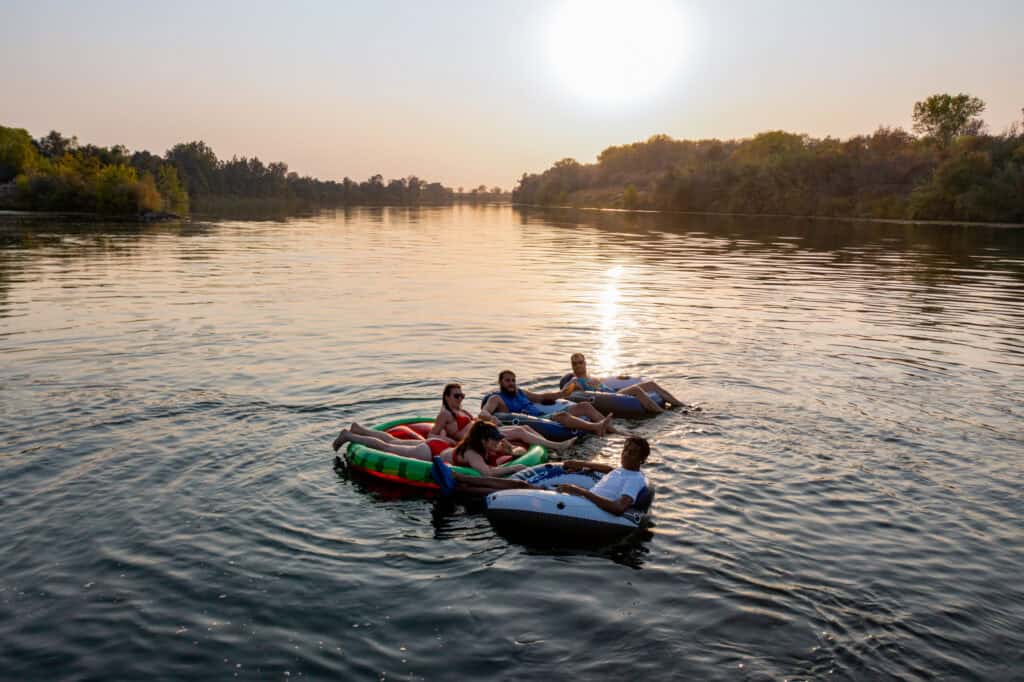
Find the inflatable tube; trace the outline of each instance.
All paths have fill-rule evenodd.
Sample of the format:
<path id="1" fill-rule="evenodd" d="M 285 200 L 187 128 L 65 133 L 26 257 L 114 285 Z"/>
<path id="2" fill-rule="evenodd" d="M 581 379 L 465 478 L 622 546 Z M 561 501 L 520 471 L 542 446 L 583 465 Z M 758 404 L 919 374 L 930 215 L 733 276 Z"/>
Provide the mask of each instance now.
<path id="1" fill-rule="evenodd" d="M 421 460 L 388 453 L 354 443 L 347 443 L 344 456 L 350 469 L 395 484 L 437 490 L 438 486 L 431 476 L 432 460 Z M 414 417 L 389 421 L 374 427 L 375 430 L 387 431 L 400 426 L 408 426 L 410 429 L 399 429 L 400 432 L 410 431 L 417 432 L 425 430 L 421 425 L 426 424 L 428 432 L 433 422 L 432 418 Z M 540 446 L 531 446 L 524 454 L 502 464 L 520 464 L 530 467 L 547 461 L 548 455 L 547 449 Z M 479 472 L 469 467 L 452 466 L 453 470 L 466 476 L 480 476 Z"/>
<path id="2" fill-rule="evenodd" d="M 583 435 L 585 432 L 572 429 L 552 420 L 519 413 L 498 413 L 493 416 L 503 425 L 523 425 L 531 428 L 545 438 L 552 441 L 561 442 L 577 436 Z"/>
<path id="3" fill-rule="evenodd" d="M 612 377 L 599 378 L 598 380 L 614 391 L 618 391 L 624 388 L 644 382 L 646 378 L 640 377 L 616 376 Z M 570 372 L 562 376 L 559 383 L 560 388 L 564 388 L 574 377 L 574 373 Z"/>
<path id="4" fill-rule="evenodd" d="M 601 379 L 602 383 L 603 383 L 614 391 L 618 391 L 624 388 L 641 383 L 646 380 L 644 377 L 607 377 Z"/>
<path id="5" fill-rule="evenodd" d="M 653 491 L 646 488 L 637 504 L 620 516 L 605 512 L 588 500 L 576 496 L 554 492 L 553 488 L 560 484 L 572 483 L 588 489 L 592 488 L 603 474 L 590 471 L 567 473 L 558 465 L 544 464 L 519 472 L 511 477 L 547 488 L 543 490 L 504 490 L 488 495 L 485 501 L 487 517 L 498 532 L 508 537 L 530 543 L 556 542 L 609 543 L 622 539 L 643 526 L 648 518 Z"/>
<path id="6" fill-rule="evenodd" d="M 577 391 L 568 396 L 570 401 L 577 402 L 591 402 L 595 408 L 603 414 L 613 413 L 615 417 L 620 417 L 630 419 L 639 419 L 652 416 L 638 399 L 632 396 L 609 392 Z M 605 385 L 617 391 L 642 382 L 645 378 L 605 378 L 600 380 Z M 560 379 L 560 387 L 564 388 L 575 376 L 569 372 Z M 660 395 L 655 392 L 648 392 L 649 397 L 660 405 L 664 405 Z"/>

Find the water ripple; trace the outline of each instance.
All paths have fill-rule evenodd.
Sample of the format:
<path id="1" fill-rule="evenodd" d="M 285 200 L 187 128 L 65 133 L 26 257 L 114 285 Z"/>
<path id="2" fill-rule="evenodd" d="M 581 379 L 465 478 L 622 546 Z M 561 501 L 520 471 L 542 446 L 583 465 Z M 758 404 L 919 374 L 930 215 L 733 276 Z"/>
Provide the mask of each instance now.
<path id="1" fill-rule="evenodd" d="M 606 678 L 614 675 L 655 679 L 1010 679 L 1024 667 L 1024 590 L 1017 576 L 1024 556 L 1022 478 L 1024 236 L 1019 230 L 465 207 L 336 211 L 277 222 L 212 221 L 151 226 L 57 223 L 47 218 L 0 218 L 0 431 L 0 502 L 6 551 L 0 557 L 0 666 L 11 679 L 268 678 Z M 586 352 L 595 370 L 656 376 L 696 408 L 627 424 L 655 444 L 647 474 L 658 490 L 651 529 L 621 546 L 583 550 L 520 546 L 495 534 L 478 507 L 449 506 L 332 471 L 329 440 L 346 423 L 434 413 L 445 381 L 461 381 L 475 409 L 506 366 L 531 388 L 553 387 L 574 351 Z M 614 463 L 622 440 L 583 441 L 574 455 Z"/>

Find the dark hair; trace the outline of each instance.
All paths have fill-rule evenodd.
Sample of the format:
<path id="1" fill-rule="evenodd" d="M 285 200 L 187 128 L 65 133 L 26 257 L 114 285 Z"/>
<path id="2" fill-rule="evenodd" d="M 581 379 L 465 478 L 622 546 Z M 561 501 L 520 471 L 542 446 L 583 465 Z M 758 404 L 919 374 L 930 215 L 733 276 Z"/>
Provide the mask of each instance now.
<path id="1" fill-rule="evenodd" d="M 448 405 L 446 399 L 452 390 L 456 388 L 461 388 L 461 385 L 457 383 L 449 383 L 444 386 L 442 397 L 442 409 L 450 412 L 455 419 L 456 415 L 455 413 Z"/>
<path id="2" fill-rule="evenodd" d="M 464 460 L 464 456 L 467 449 L 472 449 L 483 456 L 486 451 L 483 440 L 490 439 L 496 439 L 500 440 L 504 438 L 495 423 L 485 419 L 477 418 L 472 423 L 466 434 L 455 447 L 453 453 L 453 461 Z"/>
<path id="3" fill-rule="evenodd" d="M 583 353 L 582 353 L 576 352 L 578 353 L 573 353 L 570 357 L 570 362 L 574 361 L 577 358 L 581 359 L 580 360 L 585 362 L 586 359 Z"/>
<path id="4" fill-rule="evenodd" d="M 515 374 L 512 370 L 506 369 L 500 372 L 498 376 L 499 385 L 505 375 L 511 375 L 514 379 Z"/>
<path id="5" fill-rule="evenodd" d="M 637 449 L 641 458 L 641 462 L 645 462 L 649 456 L 650 452 L 650 447 L 649 443 L 645 438 L 637 436 L 631 436 L 626 439 L 624 446 L 624 449 L 632 447 Z"/>

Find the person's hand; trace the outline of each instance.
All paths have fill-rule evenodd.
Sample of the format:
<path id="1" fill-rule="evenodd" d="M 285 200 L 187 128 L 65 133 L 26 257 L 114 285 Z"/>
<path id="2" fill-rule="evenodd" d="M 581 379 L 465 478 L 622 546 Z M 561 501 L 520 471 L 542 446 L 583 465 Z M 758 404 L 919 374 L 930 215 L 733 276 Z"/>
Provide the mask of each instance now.
<path id="1" fill-rule="evenodd" d="M 577 496 L 581 496 L 583 491 L 577 486 L 573 484 L 561 484 L 556 487 L 556 491 L 560 493 L 568 494 Z"/>

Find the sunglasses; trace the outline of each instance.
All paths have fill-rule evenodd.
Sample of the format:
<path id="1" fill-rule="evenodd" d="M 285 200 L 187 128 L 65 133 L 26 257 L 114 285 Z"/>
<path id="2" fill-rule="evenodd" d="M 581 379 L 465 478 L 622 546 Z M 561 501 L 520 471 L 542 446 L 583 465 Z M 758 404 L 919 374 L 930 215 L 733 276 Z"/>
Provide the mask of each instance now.
<path id="1" fill-rule="evenodd" d="M 462 392 L 456 392 L 449 395 L 454 399 L 462 400 L 465 396 Z"/>

